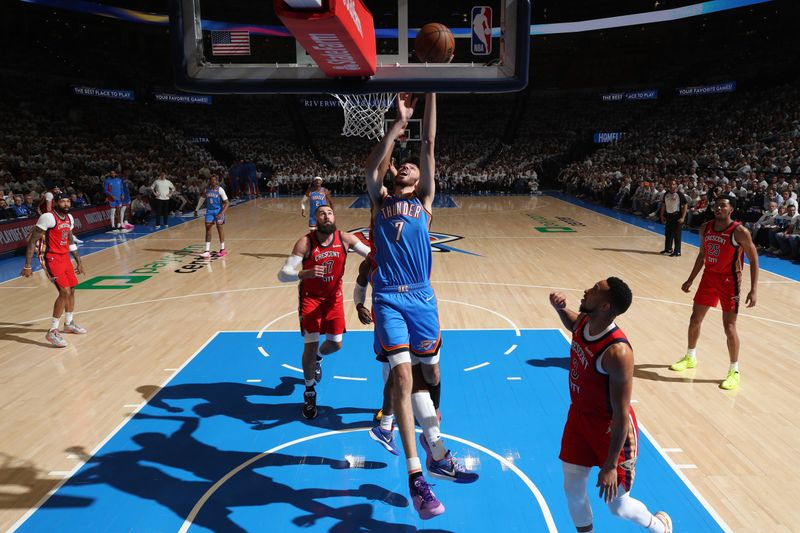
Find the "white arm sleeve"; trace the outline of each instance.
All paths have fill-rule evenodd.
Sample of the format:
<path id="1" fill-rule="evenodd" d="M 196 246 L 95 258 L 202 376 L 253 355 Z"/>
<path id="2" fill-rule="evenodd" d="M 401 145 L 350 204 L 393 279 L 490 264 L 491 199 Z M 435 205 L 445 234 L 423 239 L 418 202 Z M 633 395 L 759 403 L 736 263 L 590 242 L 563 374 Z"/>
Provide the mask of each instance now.
<path id="1" fill-rule="evenodd" d="M 365 303 L 367 290 L 367 286 L 360 286 L 357 282 L 354 287 L 353 298 L 354 302 L 357 307 L 360 303 L 362 305 Z"/>
<path id="2" fill-rule="evenodd" d="M 41 230 L 45 231 L 56 226 L 55 218 L 53 214 L 48 212 L 41 215 L 37 221 L 36 226 Z"/>
<path id="3" fill-rule="evenodd" d="M 279 281 L 286 283 L 299 281 L 299 276 L 296 268 L 302 264 L 302 257 L 295 255 L 291 255 L 286 260 L 278 275 Z"/>
<path id="4" fill-rule="evenodd" d="M 360 241 L 356 243 L 357 244 L 353 247 L 353 251 L 362 257 L 366 258 L 369 254 L 371 249 Z"/>
<path id="5" fill-rule="evenodd" d="M 226 193 L 222 187 L 220 186 L 218 189 L 222 201 L 228 201 L 228 197 Z"/>

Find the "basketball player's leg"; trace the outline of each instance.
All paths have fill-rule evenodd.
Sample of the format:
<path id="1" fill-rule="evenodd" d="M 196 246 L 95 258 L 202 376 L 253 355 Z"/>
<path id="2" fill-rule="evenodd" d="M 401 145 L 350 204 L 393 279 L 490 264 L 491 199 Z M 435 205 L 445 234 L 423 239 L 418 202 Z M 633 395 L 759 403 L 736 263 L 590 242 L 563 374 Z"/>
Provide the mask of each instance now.
<path id="1" fill-rule="evenodd" d="M 696 367 L 697 362 L 696 359 L 696 347 L 700 335 L 702 323 L 710 307 L 716 306 L 718 299 L 706 289 L 701 280 L 701 285 L 698 289 L 693 306 L 687 333 L 687 350 L 684 356 L 670 367 L 672 371 L 682 371 Z"/>
<path id="2" fill-rule="evenodd" d="M 224 256 L 228 254 L 225 248 L 224 227 L 225 222 L 224 215 L 219 215 L 219 217 L 215 223 L 220 243 L 220 250 L 217 255 L 220 256 Z"/>
<path id="3" fill-rule="evenodd" d="M 209 258 L 211 255 L 210 249 L 211 245 L 213 221 L 213 217 L 214 215 L 207 212 L 205 216 L 205 251 L 199 256 L 205 258 Z"/>
<path id="4" fill-rule="evenodd" d="M 738 300 L 730 306 L 723 305 L 723 310 L 722 317 L 729 355 L 730 364 L 726 377 L 719 386 L 726 390 L 733 390 L 737 389 L 740 383 L 740 377 L 738 361 L 739 355 L 740 342 L 736 326 L 738 313 Z"/>
<path id="5" fill-rule="evenodd" d="M 346 325 L 343 301 L 343 294 L 340 292 L 335 295 L 324 299 L 321 305 L 321 315 L 320 332 L 325 334 L 325 340 L 316 352 L 314 364 L 316 381 L 320 382 L 322 378 L 322 362 L 324 356 L 334 353 L 342 348 L 343 342 L 343 335 L 346 331 Z"/>
<path id="6" fill-rule="evenodd" d="M 316 399 L 316 389 L 315 368 L 322 318 L 321 306 L 323 299 L 303 297 L 300 303 L 300 313 L 301 331 L 304 341 L 304 347 L 301 360 L 305 383 L 304 402 L 302 413 L 306 419 L 314 419 L 317 414 Z"/>

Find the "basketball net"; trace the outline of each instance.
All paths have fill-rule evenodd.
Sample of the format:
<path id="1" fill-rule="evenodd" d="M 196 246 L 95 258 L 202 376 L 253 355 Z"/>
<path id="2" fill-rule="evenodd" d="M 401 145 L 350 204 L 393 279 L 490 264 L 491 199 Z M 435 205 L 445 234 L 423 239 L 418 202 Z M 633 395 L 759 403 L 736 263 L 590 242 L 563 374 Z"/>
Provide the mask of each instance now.
<path id="1" fill-rule="evenodd" d="M 350 136 L 366 137 L 375 140 L 381 139 L 384 134 L 384 116 L 394 101 L 397 93 L 371 93 L 367 94 L 333 94 L 341 104 L 344 112 L 344 124 L 341 135 Z"/>

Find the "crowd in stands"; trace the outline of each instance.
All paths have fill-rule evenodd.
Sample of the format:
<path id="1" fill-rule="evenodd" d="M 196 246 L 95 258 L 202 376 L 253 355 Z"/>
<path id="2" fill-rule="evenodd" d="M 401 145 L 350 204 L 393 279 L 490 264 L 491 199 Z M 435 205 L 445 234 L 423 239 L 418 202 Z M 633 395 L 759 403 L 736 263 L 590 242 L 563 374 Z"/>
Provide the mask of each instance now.
<path id="1" fill-rule="evenodd" d="M 566 166 L 558 178 L 561 187 L 568 193 L 655 220 L 661 199 L 671 180 L 677 180 L 679 190 L 688 200 L 689 209 L 684 223 L 686 228 L 696 228 L 713 217 L 709 206 L 718 195 L 725 195 L 735 200 L 734 218 L 748 224 L 760 249 L 778 256 L 797 258 L 800 226 L 796 213 L 800 168 L 800 94 L 797 85 L 787 85 L 764 91 L 738 94 L 680 98 L 654 109 L 654 113 L 629 129 L 623 139 Z"/>
<path id="2" fill-rule="evenodd" d="M 800 91 L 795 83 L 764 90 L 721 95 L 675 98 L 661 102 L 605 102 L 572 96 L 530 97 L 508 145 L 502 142 L 515 108 L 513 96 L 441 95 L 436 146 L 438 190 L 454 194 L 509 194 L 535 191 L 544 161 L 565 156 L 586 141 L 588 131 L 625 131 L 625 138 L 563 165 L 557 184 L 569 193 L 656 220 L 660 200 L 672 179 L 689 201 L 686 228 L 696 228 L 711 217 L 708 204 L 720 193 L 736 199 L 735 217 L 749 224 L 759 246 L 777 255 L 796 256 L 799 231 L 796 209 L 800 170 Z M 184 106 L 158 103 L 120 102 L 75 96 L 44 83 L 29 85 L 22 92 L 14 82 L 0 85 L 0 220 L 35 216 L 40 194 L 57 184 L 73 196 L 74 207 L 104 204 L 103 179 L 113 169 L 124 178 L 132 195 L 131 213 L 137 223 L 148 220 L 152 182 L 164 170 L 176 188 L 170 208 L 173 213 L 192 211 L 212 172 L 218 172 L 231 198 L 261 195 L 302 195 L 314 176 L 322 176 L 333 194 L 354 195 L 363 193 L 363 164 L 375 142 L 341 135 L 342 110 L 334 106 L 306 107 L 298 97 L 276 96 L 218 98 L 212 106 Z M 395 154 L 398 161 L 418 151 L 417 141 L 399 142 Z"/>

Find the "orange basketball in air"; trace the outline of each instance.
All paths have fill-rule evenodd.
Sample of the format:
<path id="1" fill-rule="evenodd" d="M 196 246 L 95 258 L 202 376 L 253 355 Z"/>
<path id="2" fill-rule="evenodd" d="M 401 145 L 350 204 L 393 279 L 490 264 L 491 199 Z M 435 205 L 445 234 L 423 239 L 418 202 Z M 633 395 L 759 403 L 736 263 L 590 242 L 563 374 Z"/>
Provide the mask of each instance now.
<path id="1" fill-rule="evenodd" d="M 434 63 L 446 63 L 454 53 L 455 49 L 455 43 L 454 36 L 450 29 L 441 23 L 428 23 L 421 28 L 416 37 L 414 43 L 414 50 L 417 57 L 421 62 Z"/>

